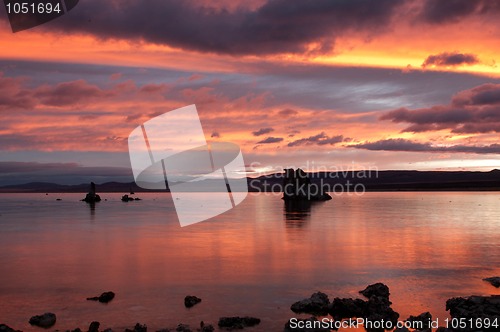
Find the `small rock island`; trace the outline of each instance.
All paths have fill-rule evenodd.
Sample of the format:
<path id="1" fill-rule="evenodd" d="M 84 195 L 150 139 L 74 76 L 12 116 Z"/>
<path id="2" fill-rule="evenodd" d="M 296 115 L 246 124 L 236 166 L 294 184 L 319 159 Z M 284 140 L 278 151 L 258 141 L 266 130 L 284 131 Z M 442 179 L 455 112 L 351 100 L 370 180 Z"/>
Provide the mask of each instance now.
<path id="1" fill-rule="evenodd" d="M 86 195 L 86 197 L 81 201 L 84 201 L 88 203 L 94 203 L 99 202 L 101 201 L 101 197 L 97 194 L 96 193 L 96 187 L 94 182 L 91 182 L 90 189 L 90 190 Z"/>
<path id="2" fill-rule="evenodd" d="M 295 200 L 302 201 L 323 201 L 330 200 L 333 198 L 326 192 L 324 187 L 316 183 L 312 183 L 307 173 L 299 168 L 297 170 L 291 169 L 284 169 L 283 192 L 283 199 L 286 201 L 291 201 Z"/>

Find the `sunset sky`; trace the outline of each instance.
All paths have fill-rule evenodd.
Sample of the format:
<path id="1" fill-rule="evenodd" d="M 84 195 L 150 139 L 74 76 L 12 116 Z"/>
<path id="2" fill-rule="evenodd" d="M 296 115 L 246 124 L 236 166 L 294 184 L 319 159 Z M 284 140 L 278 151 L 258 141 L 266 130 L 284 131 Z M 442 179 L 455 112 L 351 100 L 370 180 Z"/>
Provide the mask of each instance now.
<path id="1" fill-rule="evenodd" d="M 377 0 L 332 1 L 328 0 L 260 0 L 256 1 L 82 0 L 73 10 L 58 19 L 32 29 L 13 34 L 4 8 L 0 13 L 0 185 L 38 181 L 65 183 L 120 181 L 132 181 L 127 143 L 129 133 L 148 119 L 179 107 L 196 104 L 208 141 L 228 141 L 240 144 L 248 170 L 268 172 L 287 166 L 307 166 L 311 172 L 323 166 L 333 169 L 359 168 L 435 170 L 489 170 L 500 167 L 500 22 L 500 1 L 478 0 Z"/>

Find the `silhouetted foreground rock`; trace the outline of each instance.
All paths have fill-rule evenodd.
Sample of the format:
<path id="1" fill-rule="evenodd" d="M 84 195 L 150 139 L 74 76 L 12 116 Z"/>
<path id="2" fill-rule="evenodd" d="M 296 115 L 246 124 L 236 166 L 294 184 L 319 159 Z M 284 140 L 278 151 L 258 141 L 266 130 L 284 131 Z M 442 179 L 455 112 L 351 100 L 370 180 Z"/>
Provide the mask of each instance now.
<path id="1" fill-rule="evenodd" d="M 88 332 L 99 332 L 100 323 L 96 321 L 93 321 L 89 326 Z"/>
<path id="2" fill-rule="evenodd" d="M 408 322 L 412 322 L 414 325 L 411 326 L 420 326 L 423 328 L 419 328 L 418 331 L 425 332 L 431 332 L 432 318 L 432 316 L 430 312 L 424 312 L 417 316 L 411 316 L 407 319 L 405 320 Z"/>
<path id="3" fill-rule="evenodd" d="M 147 332 L 147 327 L 144 323 L 144 325 L 142 325 L 139 323 L 137 323 L 134 327 L 133 329 L 126 329 L 125 332 Z"/>
<path id="4" fill-rule="evenodd" d="M 328 296 L 324 293 L 320 292 L 316 292 L 306 299 L 298 301 L 291 305 L 291 310 L 296 313 L 304 313 L 316 315 L 326 315 L 328 312 L 328 308 L 330 303 Z"/>
<path id="5" fill-rule="evenodd" d="M 388 286 L 382 283 L 376 283 L 366 287 L 364 290 L 358 292 L 367 298 L 374 296 L 386 298 L 388 299 L 390 294 Z"/>
<path id="6" fill-rule="evenodd" d="M 500 287 L 500 277 L 489 277 L 491 278 L 487 278 L 483 279 L 483 280 L 488 282 L 495 287 L 498 288 Z"/>
<path id="7" fill-rule="evenodd" d="M 208 324 L 210 325 L 205 325 L 203 321 L 200 322 L 200 327 L 199 331 L 202 332 L 211 332 L 215 331 L 215 329 L 212 325 Z"/>
<path id="8" fill-rule="evenodd" d="M 219 327 L 229 329 L 242 329 L 246 327 L 251 327 L 259 324 L 261 320 L 259 318 L 244 316 L 246 317 L 223 317 L 219 318 L 218 325 Z"/>
<path id="9" fill-rule="evenodd" d="M 94 301 L 98 301 L 102 303 L 107 303 L 114 299 L 115 295 L 115 293 L 111 291 L 109 291 L 101 294 L 100 296 L 96 297 L 91 297 L 87 298 L 87 300 Z"/>
<path id="10" fill-rule="evenodd" d="M 290 319 L 285 325 L 284 332 L 329 332 L 330 330 L 329 328 L 315 327 L 321 322 L 315 317 L 309 317 L 311 318 L 303 319 L 297 319 L 292 323 Z"/>
<path id="11" fill-rule="evenodd" d="M 0 332 L 21 332 L 20 330 L 16 330 L 4 324 L 0 324 Z"/>
<path id="12" fill-rule="evenodd" d="M 343 298 L 334 298 L 334 299 L 329 307 L 329 312 L 331 316 L 338 320 L 343 319 L 358 317 L 363 317 L 365 314 L 367 306 L 367 302 L 361 299 Z"/>
<path id="13" fill-rule="evenodd" d="M 31 325 L 40 327 L 45 328 L 49 328 L 53 326 L 56 322 L 56 315 L 52 313 L 45 313 L 42 315 L 37 315 L 30 318 L 29 323 Z"/>
<path id="14" fill-rule="evenodd" d="M 184 300 L 184 304 L 186 308 L 190 308 L 199 303 L 202 301 L 201 299 L 195 296 L 193 296 L 187 295 Z"/>
<path id="15" fill-rule="evenodd" d="M 363 295 L 369 299 L 366 301 L 361 299 L 343 298 L 335 298 L 328 307 L 328 312 L 335 320 L 339 320 L 351 318 L 364 318 L 370 321 L 390 321 L 395 327 L 399 317 L 398 313 L 394 311 L 391 307 L 392 302 L 389 301 L 389 288 L 385 285 L 381 283 L 375 283 L 377 284 L 370 285 L 360 292 Z M 376 329 L 371 330 L 375 331 Z"/>
<path id="16" fill-rule="evenodd" d="M 456 319 L 464 318 L 467 322 L 470 318 L 473 322 L 479 319 L 484 320 L 485 318 L 489 318 L 491 322 L 495 320 L 500 321 L 500 295 L 494 295 L 492 296 L 472 296 L 464 298 L 460 297 L 447 300 L 446 305 L 446 310 L 449 310 L 452 318 L 458 318 Z M 457 331 L 475 331 L 478 329 L 472 329 L 470 325 L 465 328 Z"/>

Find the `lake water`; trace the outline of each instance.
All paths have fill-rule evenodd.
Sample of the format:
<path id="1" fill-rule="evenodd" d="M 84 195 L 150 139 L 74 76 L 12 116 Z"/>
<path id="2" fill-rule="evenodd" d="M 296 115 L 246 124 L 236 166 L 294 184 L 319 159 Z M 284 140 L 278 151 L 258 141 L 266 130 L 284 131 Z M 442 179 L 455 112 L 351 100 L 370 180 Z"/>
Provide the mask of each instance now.
<path id="1" fill-rule="evenodd" d="M 393 306 L 403 319 L 429 310 L 435 317 L 446 318 L 445 301 L 453 296 L 500 294 L 499 290 L 480 279 L 500 274 L 500 193 L 442 193 L 416 192 L 412 193 L 367 193 L 362 196 L 334 196 L 333 200 L 312 205 L 310 209 L 286 210 L 280 197 L 269 194 L 250 194 L 244 202 L 231 211 L 207 221 L 183 228 L 179 226 L 170 196 L 158 193 L 138 194 L 144 200 L 125 203 L 120 201 L 120 194 L 101 194 L 108 200 L 97 203 L 94 209 L 80 200 L 84 194 L 0 194 L 0 322 L 24 331 L 36 330 L 27 323 L 32 314 L 55 312 L 58 320 L 52 331 L 79 328 L 86 329 L 91 321 L 101 321 L 101 327 L 120 331 L 138 322 L 147 324 L 150 331 L 183 323 L 197 327 L 201 320 L 215 325 L 220 316 L 252 315 L 262 319 L 261 325 L 248 331 L 281 331 L 290 317 L 309 317 L 294 314 L 289 308 L 292 303 L 320 290 L 332 297 L 359 297 L 358 291 L 370 283 L 383 282 L 390 287 Z M 84 300 L 110 289 L 118 295 L 108 305 Z M 196 295 L 204 300 L 191 309 L 184 308 L 183 300 L 186 295 Z"/>

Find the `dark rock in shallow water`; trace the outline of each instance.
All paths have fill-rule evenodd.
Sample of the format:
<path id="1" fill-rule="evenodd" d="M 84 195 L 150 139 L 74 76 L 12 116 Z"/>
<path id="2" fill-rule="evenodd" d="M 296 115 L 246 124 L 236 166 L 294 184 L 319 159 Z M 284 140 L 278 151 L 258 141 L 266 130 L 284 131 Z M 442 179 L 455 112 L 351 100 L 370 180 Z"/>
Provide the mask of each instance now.
<path id="1" fill-rule="evenodd" d="M 98 301 L 102 303 L 107 303 L 114 299 L 115 295 L 115 293 L 111 291 L 107 292 L 105 292 L 100 295 L 101 296 L 95 297 L 91 297 L 87 298 L 87 300 L 94 301 Z"/>
<path id="2" fill-rule="evenodd" d="M 386 297 L 372 295 L 368 301 L 366 309 L 365 318 L 370 321 L 376 322 L 377 321 L 390 321 L 394 327 L 396 326 L 399 316 L 400 315 L 390 307 L 392 303 Z M 367 331 L 371 331 L 368 328 Z M 379 330 L 376 329 L 372 331 Z"/>
<path id="3" fill-rule="evenodd" d="M 184 304 L 186 308 L 190 308 L 199 303 L 202 301 L 201 299 L 195 296 L 193 296 L 187 295 L 184 300 Z"/>
<path id="4" fill-rule="evenodd" d="M 376 283 L 366 287 L 364 290 L 358 292 L 367 298 L 373 297 L 371 296 L 383 297 L 388 299 L 390 294 L 388 286 L 382 283 Z"/>
<path id="5" fill-rule="evenodd" d="M 244 317 L 223 317 L 219 318 L 218 326 L 222 328 L 231 329 L 242 329 L 246 327 L 251 327 L 259 324 L 261 319 L 247 316 Z"/>
<path id="6" fill-rule="evenodd" d="M 88 332 L 99 332 L 100 323 L 96 321 L 93 321 L 89 326 Z"/>
<path id="7" fill-rule="evenodd" d="M 446 305 L 446 310 L 449 310 L 452 318 L 456 318 L 458 319 L 463 318 L 466 320 L 473 320 L 489 318 L 492 321 L 496 319 L 500 322 L 500 295 L 494 295 L 492 296 L 472 296 L 465 298 L 458 297 L 447 300 Z M 464 329 L 460 331 L 474 331 L 471 329 Z"/>
<path id="8" fill-rule="evenodd" d="M 391 303 L 389 300 L 389 289 L 386 285 L 379 283 L 368 286 L 368 287 L 360 293 L 369 298 L 368 300 L 345 298 L 344 299 L 336 298 L 333 301 L 329 306 L 328 312 L 334 319 L 338 320 L 352 318 L 365 318 L 366 321 L 377 322 L 384 320 L 385 322 L 390 321 L 394 327 L 395 326 L 400 315 L 391 308 Z M 371 329 L 366 329 L 369 331 L 381 331 L 383 330 Z"/>
<path id="9" fill-rule="evenodd" d="M 21 332 L 20 330 L 16 330 L 4 324 L 0 324 L 0 332 Z"/>
<path id="10" fill-rule="evenodd" d="M 176 327 L 175 331 L 178 332 L 192 332 L 192 331 L 189 326 L 190 325 L 184 324 L 180 324 Z"/>
<path id="11" fill-rule="evenodd" d="M 329 332 L 330 330 L 329 328 L 325 328 L 321 327 L 321 322 L 315 317 L 309 317 L 311 318 L 303 319 L 289 320 L 285 325 L 284 332 Z"/>
<path id="12" fill-rule="evenodd" d="M 144 323 L 144 325 L 139 324 L 141 323 L 136 323 L 136 324 L 132 330 L 130 329 L 126 329 L 125 332 L 147 332 L 147 327 Z"/>
<path id="13" fill-rule="evenodd" d="M 137 197 L 136 198 L 132 197 L 131 197 L 128 195 L 123 195 L 121 199 L 121 200 L 125 202 L 134 201 L 140 201 L 141 199 Z"/>
<path id="14" fill-rule="evenodd" d="M 37 315 L 30 318 L 29 323 L 31 325 L 40 327 L 45 328 L 49 328 L 53 326 L 56 322 L 56 315 L 52 313 L 45 313 L 42 315 Z"/>
<path id="15" fill-rule="evenodd" d="M 500 287 L 500 277 L 489 277 L 491 278 L 487 278 L 483 279 L 483 280 L 488 282 L 495 287 L 498 288 Z"/>
<path id="16" fill-rule="evenodd" d="M 323 186 L 323 183 L 312 183 L 306 172 L 299 168 L 297 170 L 291 169 L 284 169 L 283 190 L 283 198 L 285 201 L 292 200 L 319 201 L 325 201 L 333 198 L 326 192 L 327 186 Z"/>
<path id="17" fill-rule="evenodd" d="M 405 321 L 409 322 L 413 323 L 412 327 L 418 327 L 418 331 L 425 332 L 431 332 L 432 330 L 431 326 L 432 324 L 432 316 L 430 312 L 424 312 L 417 316 L 411 316 Z"/>
<path id="18" fill-rule="evenodd" d="M 199 331 L 202 332 L 214 332 L 215 330 L 215 328 L 211 325 L 210 324 L 206 325 L 205 325 L 203 321 L 201 321 L 200 326 L 200 327 Z"/>
<path id="19" fill-rule="evenodd" d="M 360 299 L 344 298 L 343 299 L 339 298 L 335 298 L 330 305 L 328 312 L 333 318 L 337 320 L 349 318 L 359 317 L 363 317 L 366 311 L 367 303 L 366 301 Z"/>
<path id="20" fill-rule="evenodd" d="M 291 310 L 296 313 L 305 313 L 315 315 L 325 315 L 328 313 L 329 305 L 329 301 L 328 297 L 325 293 L 319 292 L 315 292 L 317 293 L 312 294 L 310 298 L 298 301 L 291 305 Z"/>
<path id="21" fill-rule="evenodd" d="M 96 187 L 94 182 L 91 182 L 90 191 L 82 201 L 84 201 L 88 203 L 93 203 L 100 202 L 101 200 L 100 196 L 96 194 Z"/>

